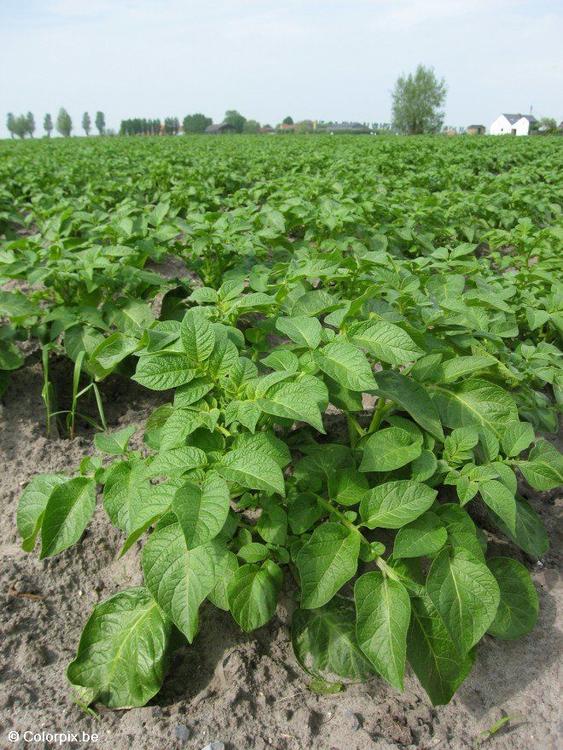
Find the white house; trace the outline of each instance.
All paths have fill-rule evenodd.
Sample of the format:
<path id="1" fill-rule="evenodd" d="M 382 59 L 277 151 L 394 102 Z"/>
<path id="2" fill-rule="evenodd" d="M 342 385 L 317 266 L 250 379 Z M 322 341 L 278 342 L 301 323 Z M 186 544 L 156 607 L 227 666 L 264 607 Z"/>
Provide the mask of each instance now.
<path id="1" fill-rule="evenodd" d="M 490 135 L 501 135 L 508 134 L 521 136 L 529 134 L 530 126 L 537 121 L 532 115 L 523 115 L 519 113 L 517 114 L 502 114 L 490 125 Z"/>

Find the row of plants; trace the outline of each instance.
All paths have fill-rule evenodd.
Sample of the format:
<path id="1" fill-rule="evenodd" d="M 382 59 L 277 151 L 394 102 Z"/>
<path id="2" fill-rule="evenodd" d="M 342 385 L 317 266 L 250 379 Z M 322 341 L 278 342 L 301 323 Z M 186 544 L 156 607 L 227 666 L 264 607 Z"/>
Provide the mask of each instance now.
<path id="1" fill-rule="evenodd" d="M 123 533 L 122 555 L 140 543 L 144 585 L 123 591 L 94 607 L 67 675 L 83 705 L 99 702 L 115 708 L 143 705 L 159 691 L 178 633 L 193 643 L 203 602 L 228 611 L 245 632 L 263 626 L 273 617 L 282 587 L 296 599 L 291 636 L 295 655 L 316 691 L 330 691 L 376 674 L 400 690 L 408 662 L 434 704 L 447 703 L 471 670 L 477 645 L 484 637 L 517 638 L 534 628 L 539 600 L 525 565 L 513 557 L 489 553 L 520 548 L 526 557 L 540 559 L 549 544 L 538 514 L 522 496 L 522 483 L 544 492 L 563 483 L 563 457 L 534 430 L 556 431 L 561 399 L 562 288 L 557 278 L 562 235 L 560 157 L 551 142 L 470 142 L 460 146 L 434 140 L 277 144 L 241 140 L 231 144 L 157 144 L 56 144 L 71 174 L 52 198 L 49 172 L 10 155 L 3 165 L 9 173 L 5 241 L 0 256 L 0 277 L 31 286 L 3 293 L 3 305 L 21 304 L 21 317 L 8 309 L 9 347 L 30 332 L 47 352 L 63 353 L 76 363 L 73 396 L 94 392 L 104 422 L 99 383 L 112 371 L 171 397 L 147 419 L 140 450 L 128 447 L 135 428 L 95 435 L 96 454 L 85 458 L 74 477 L 40 474 L 29 483 L 20 500 L 17 522 L 27 552 L 39 542 L 43 559 L 76 545 L 93 515 L 99 491 L 109 519 Z M 167 281 L 145 266 L 172 254 L 184 260 L 191 275 Z M 50 144 L 29 144 L 51 162 Z M 34 233 L 10 238 L 26 221 Z"/>

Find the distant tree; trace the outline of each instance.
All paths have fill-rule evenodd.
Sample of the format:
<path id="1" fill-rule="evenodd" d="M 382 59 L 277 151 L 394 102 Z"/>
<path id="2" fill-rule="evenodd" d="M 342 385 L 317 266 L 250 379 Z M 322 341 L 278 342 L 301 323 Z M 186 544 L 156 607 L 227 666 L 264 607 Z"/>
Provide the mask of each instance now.
<path id="1" fill-rule="evenodd" d="M 260 131 L 260 124 L 258 121 L 250 119 L 251 120 L 246 120 L 243 126 L 243 132 L 248 134 L 257 133 Z"/>
<path id="2" fill-rule="evenodd" d="M 392 105 L 393 123 L 400 132 L 408 134 L 436 133 L 440 131 L 443 123 L 444 115 L 442 108 L 445 101 L 447 88 L 444 79 L 438 80 L 433 69 L 419 65 L 414 74 L 402 75 L 397 80 L 392 95 Z"/>
<path id="3" fill-rule="evenodd" d="M 534 129 L 535 131 L 544 135 L 548 135 L 557 133 L 558 131 L 557 121 L 551 117 L 542 117 L 536 125 Z"/>
<path id="4" fill-rule="evenodd" d="M 72 120 L 70 116 L 67 111 L 63 108 L 61 108 L 58 114 L 56 124 L 57 131 L 64 137 L 69 137 L 71 133 L 72 129 Z"/>
<path id="5" fill-rule="evenodd" d="M 184 133 L 203 133 L 208 126 L 212 124 L 212 119 L 200 113 L 191 114 L 186 116 L 183 121 L 183 129 Z"/>
<path id="6" fill-rule="evenodd" d="M 304 120 L 296 123 L 295 128 L 296 132 L 298 133 L 311 132 L 314 128 L 314 124 L 312 120 Z"/>
<path id="7" fill-rule="evenodd" d="M 91 129 L 91 120 L 90 116 L 88 112 L 84 112 L 82 119 L 82 127 L 86 134 L 86 136 L 88 136 Z"/>
<path id="8" fill-rule="evenodd" d="M 15 118 L 14 114 L 10 112 L 7 115 L 6 125 L 12 139 L 14 138 L 15 134 Z"/>
<path id="9" fill-rule="evenodd" d="M 53 124 L 51 116 L 48 112 L 44 118 L 43 127 L 47 134 L 47 137 L 50 137 L 53 129 Z"/>
<path id="10" fill-rule="evenodd" d="M 14 132 L 19 138 L 24 139 L 29 132 L 29 124 L 26 115 L 20 115 L 15 118 L 13 128 L 14 128 Z"/>
<path id="11" fill-rule="evenodd" d="M 36 127 L 33 113 L 29 112 L 28 112 L 26 116 L 27 128 L 27 132 L 33 139 L 33 135 Z"/>
<path id="12" fill-rule="evenodd" d="M 283 119 L 282 124 L 287 125 L 293 125 L 294 123 L 294 121 L 292 117 L 290 116 L 288 116 Z"/>
<path id="13" fill-rule="evenodd" d="M 100 111 L 97 111 L 95 117 L 95 126 L 98 131 L 99 135 L 103 135 L 105 131 L 106 126 L 104 113 Z"/>
<path id="14" fill-rule="evenodd" d="M 224 119 L 224 123 L 231 125 L 237 132 L 242 133 L 244 125 L 247 119 L 238 112 L 239 111 L 233 110 L 227 110 Z"/>
<path id="15" fill-rule="evenodd" d="M 174 117 L 167 117 L 164 121 L 164 133 L 167 135 L 174 135 L 178 134 L 180 128 L 180 124 L 178 118 Z"/>

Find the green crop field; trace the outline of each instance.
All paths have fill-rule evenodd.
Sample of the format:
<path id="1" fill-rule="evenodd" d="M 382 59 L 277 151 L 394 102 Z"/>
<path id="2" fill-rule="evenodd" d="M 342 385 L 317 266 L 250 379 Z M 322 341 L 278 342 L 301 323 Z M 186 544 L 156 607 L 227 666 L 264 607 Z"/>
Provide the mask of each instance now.
<path id="1" fill-rule="evenodd" d="M 228 611 L 243 631 L 253 631 L 271 621 L 282 589 L 296 602 L 289 637 L 310 689 L 324 693 L 376 675 L 401 691 L 408 663 L 434 704 L 446 704 L 472 669 L 477 645 L 486 635 L 511 640 L 532 631 L 538 615 L 538 596 L 527 568 L 546 553 L 549 542 L 537 509 L 563 480 L 563 458 L 553 444 L 563 397 L 563 146 L 561 138 L 237 136 L 213 137 L 67 139 L 0 143 L 0 394 L 6 400 L 23 369 L 39 362 L 43 378 L 44 434 L 93 440 L 95 446 L 73 473 L 37 474 L 22 491 L 16 523 L 25 550 L 49 559 L 69 548 L 79 557 L 89 542 L 82 538 L 99 501 L 121 536 L 121 555 L 139 548 L 144 584 L 122 590 L 84 613 L 85 628 L 67 675 L 81 705 L 143 706 L 160 690 L 174 647 L 196 638 L 202 604 Z M 146 423 L 117 429 L 106 416 L 115 380 L 161 394 Z"/>

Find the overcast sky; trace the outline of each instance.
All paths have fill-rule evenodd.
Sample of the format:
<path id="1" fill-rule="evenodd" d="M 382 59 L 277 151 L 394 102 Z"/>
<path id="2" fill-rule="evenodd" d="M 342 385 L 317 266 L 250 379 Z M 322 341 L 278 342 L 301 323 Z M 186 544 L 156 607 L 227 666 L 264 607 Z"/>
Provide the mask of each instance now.
<path id="1" fill-rule="evenodd" d="M 289 114 L 296 118 L 387 122 L 390 118 L 390 92 L 399 73 L 413 70 L 419 62 L 433 67 L 447 82 L 446 124 L 491 123 L 499 112 L 529 112 L 563 119 L 563 0 L 259 0 L 0 0 L 0 134 L 6 136 L 6 113 L 33 111 L 40 131 L 45 111 L 54 115 L 62 105 L 69 110 L 77 133 L 83 111 L 104 110 L 108 127 L 118 128 L 121 118 L 179 116 L 200 111 L 220 121 L 226 109 L 236 108 L 247 117 L 274 124 Z"/>

